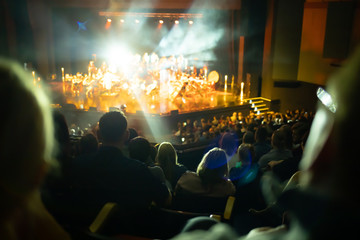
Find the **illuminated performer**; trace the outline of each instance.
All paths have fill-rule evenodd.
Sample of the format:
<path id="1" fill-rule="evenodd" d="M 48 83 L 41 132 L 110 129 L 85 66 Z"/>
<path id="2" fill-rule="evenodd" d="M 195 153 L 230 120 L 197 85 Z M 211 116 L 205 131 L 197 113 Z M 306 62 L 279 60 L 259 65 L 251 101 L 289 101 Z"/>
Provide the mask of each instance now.
<path id="1" fill-rule="evenodd" d="M 94 96 L 95 88 L 96 87 L 98 87 L 97 83 L 98 79 L 95 77 L 97 72 L 97 70 L 95 66 L 94 61 L 90 61 L 88 67 L 88 76 L 84 78 L 83 85 L 86 90 L 86 91 L 85 95 L 89 97 L 92 96 Z"/>
<path id="2" fill-rule="evenodd" d="M 99 98 L 103 95 L 116 97 L 121 92 L 123 101 L 129 104 L 136 99 L 151 105 L 161 105 L 161 112 L 165 112 L 169 110 L 170 105 L 180 108 L 179 103 L 181 102 L 197 106 L 197 99 L 207 96 L 207 94 L 213 92 L 215 82 L 207 79 L 207 65 L 199 69 L 200 73 L 197 75 L 198 69 L 193 65 L 189 67 L 189 60 L 182 55 L 176 56 L 172 55 L 168 57 L 164 56 L 160 58 L 154 51 L 150 54 L 144 53 L 142 57 L 140 54 L 130 55 L 114 55 L 108 66 L 104 61 L 98 69 L 95 65 L 95 60 L 90 60 L 88 67 L 88 74 L 69 75 L 66 80 L 72 84 L 71 93 L 67 94 L 65 89 L 64 94 L 68 96 L 87 98 L 92 98 L 91 102 L 96 102 L 107 101 Z M 112 99 L 108 99 L 114 102 L 118 100 Z"/>

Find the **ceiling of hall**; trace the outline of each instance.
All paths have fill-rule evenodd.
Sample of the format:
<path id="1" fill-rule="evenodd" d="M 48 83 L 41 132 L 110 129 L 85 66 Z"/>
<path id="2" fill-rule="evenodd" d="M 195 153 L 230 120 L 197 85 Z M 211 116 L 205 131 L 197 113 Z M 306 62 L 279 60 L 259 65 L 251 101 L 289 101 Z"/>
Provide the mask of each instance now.
<path id="1" fill-rule="evenodd" d="M 226 9 L 233 10 L 240 9 L 241 5 L 241 0 L 51 0 L 47 2 L 55 7 L 70 7 L 91 8 L 114 9 L 146 8 L 157 9 L 194 9 L 198 8 L 221 9 Z"/>

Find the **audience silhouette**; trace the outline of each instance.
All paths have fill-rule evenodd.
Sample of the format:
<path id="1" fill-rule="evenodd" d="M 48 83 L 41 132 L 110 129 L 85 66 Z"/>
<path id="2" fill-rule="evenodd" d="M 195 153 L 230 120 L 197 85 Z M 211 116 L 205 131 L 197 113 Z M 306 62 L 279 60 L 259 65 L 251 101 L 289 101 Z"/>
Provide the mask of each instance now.
<path id="1" fill-rule="evenodd" d="M 178 163 L 178 157 L 176 151 L 173 146 L 170 142 L 164 142 L 160 144 L 158 148 L 158 152 L 155 160 L 157 165 L 161 167 L 164 172 L 167 181 L 171 187 L 172 191 L 174 189 L 177 183 L 179 178 L 188 170 L 185 166 Z"/>
<path id="2" fill-rule="evenodd" d="M 357 120 L 353 115 L 353 110 L 360 107 L 356 99 L 360 85 L 360 48 L 356 55 L 336 74 L 328 80 L 326 90 L 320 87 L 317 93 L 319 100 L 316 114 L 310 128 L 310 117 L 303 110 L 294 112 L 288 111 L 285 115 L 277 113 L 261 118 L 251 113 L 245 118 L 236 116 L 213 116 L 211 121 L 187 120 L 186 136 L 218 137 L 220 148 L 212 148 L 204 154 L 195 173 L 179 163 L 176 148 L 169 142 L 161 142 L 156 149 L 146 138 L 138 136 L 136 129 L 131 129 L 132 136 L 130 140 L 127 119 L 123 112 L 117 111 L 105 113 L 99 120 L 99 140 L 92 134 L 84 135 L 79 142 L 81 151 L 73 159 L 67 123 L 60 111 L 51 111 L 48 97 L 44 89 L 33 85 L 26 72 L 17 64 L 0 58 L 0 100 L 4 105 L 5 115 L 0 118 L 2 129 L 0 141 L 0 204 L 0 239 L 70 239 L 68 235 L 58 223 L 64 224 L 71 218 L 75 221 L 83 221 L 83 226 L 88 226 L 105 203 L 114 202 L 118 205 L 116 215 L 112 220 L 111 231 L 134 234 L 144 231 L 148 222 L 157 217 L 148 211 L 152 206 L 171 207 L 172 198 L 185 201 L 188 196 L 200 199 L 202 205 L 210 204 L 210 198 L 226 198 L 233 194 L 236 198 L 232 218 L 227 224 L 212 222 L 207 231 L 189 231 L 197 228 L 188 225 L 185 232 L 178 235 L 174 239 L 316 239 L 320 238 L 339 239 L 354 235 L 359 222 L 359 201 L 357 172 L 360 166 L 357 160 L 357 142 L 348 137 L 350 132 L 358 136 Z M 285 216 L 283 224 L 276 227 L 258 228 L 264 222 L 256 218 L 269 209 L 276 215 Z M 265 196 L 259 194 L 261 182 Z M 161 223 L 163 219 L 156 219 L 155 223 Z M 257 212 L 254 208 L 266 208 Z M 271 145 L 267 142 L 271 134 Z"/>
<path id="3" fill-rule="evenodd" d="M 202 159 L 197 168 L 197 172 L 187 172 L 182 175 L 178 181 L 175 190 L 175 194 L 190 194 L 202 196 L 213 197 L 224 197 L 235 194 L 235 188 L 231 181 L 227 178 L 228 174 L 228 166 L 225 151 L 219 148 L 213 148 L 204 155 Z"/>
<path id="4" fill-rule="evenodd" d="M 153 151 L 153 148 L 150 143 L 146 138 L 139 136 L 134 138 L 129 142 L 129 154 L 130 158 L 138 160 L 146 164 L 153 175 L 163 182 L 166 183 L 166 182 L 165 176 L 163 171 L 160 166 L 155 166 L 154 163 L 151 158 L 151 151 Z M 173 188 L 169 186 L 167 186 L 171 189 Z"/>
<path id="5" fill-rule="evenodd" d="M 74 160 L 72 179 L 73 179 L 73 185 L 76 190 L 77 202 L 77 209 L 85 209 L 89 216 L 89 220 L 93 220 L 95 216 L 105 203 L 110 202 L 118 203 L 119 211 L 117 215 L 118 232 L 135 232 L 136 226 L 148 212 L 149 208 L 153 202 L 160 206 L 164 206 L 170 204 L 171 196 L 169 191 L 165 184 L 152 174 L 146 164 L 135 159 L 130 159 L 123 154 L 121 149 L 124 143 L 128 139 L 127 120 L 122 112 L 108 112 L 101 117 L 99 123 L 99 127 L 102 138 L 102 144 L 95 154 L 87 155 L 83 155 Z M 73 196 L 74 205 L 76 199 Z"/>
<path id="6" fill-rule="evenodd" d="M 54 129 L 49 100 L 43 89 L 33 86 L 31 77 L 18 64 L 6 59 L 0 59 L 0 100 L 2 104 L 2 114 L 0 121 L 2 128 L 0 138 L 0 220 L 0 239 L 69 239 L 68 235 L 48 212 L 41 201 L 39 187 L 49 167 L 56 164 L 54 160 L 55 141 L 54 136 Z"/>
<path id="7" fill-rule="evenodd" d="M 334 75 L 328 80 L 326 90 L 319 88 L 317 93 L 319 101 L 316 114 L 311 127 L 300 164 L 301 174 L 296 173 L 298 184 L 294 187 L 287 186 L 284 192 L 268 174 L 265 179 L 268 193 L 273 192 L 278 206 L 282 212 L 287 211 L 288 223 L 274 228 L 264 227 L 254 229 L 244 236 L 240 238 L 231 227 L 223 223 L 216 224 L 210 229 L 206 231 L 194 231 L 181 234 L 174 238 L 178 240 L 185 239 L 257 239 L 261 240 L 274 239 L 346 239 L 357 235 L 357 227 L 360 223 L 359 218 L 360 211 L 359 204 L 360 197 L 358 193 L 359 179 L 357 175 L 360 163 L 357 158 L 357 147 L 358 143 L 349 137 L 349 133 L 359 135 L 359 129 L 353 127 L 357 125 L 357 119 L 353 115 L 353 110 L 360 108 L 359 101 L 356 101 L 360 87 L 360 49 L 357 49 L 356 53 L 339 72 Z"/>

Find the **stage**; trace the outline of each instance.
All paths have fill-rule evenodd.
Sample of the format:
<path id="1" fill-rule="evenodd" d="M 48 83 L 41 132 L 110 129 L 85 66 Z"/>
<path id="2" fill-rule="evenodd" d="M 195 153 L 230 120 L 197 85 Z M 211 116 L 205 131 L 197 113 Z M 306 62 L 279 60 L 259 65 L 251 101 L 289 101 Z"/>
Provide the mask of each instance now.
<path id="1" fill-rule="evenodd" d="M 88 110 L 94 110 L 104 112 L 117 108 L 129 113 L 143 112 L 149 114 L 167 115 L 174 111 L 184 113 L 204 110 L 231 105 L 241 105 L 243 101 L 243 84 L 237 84 L 233 75 L 229 76 L 225 75 L 223 80 L 215 70 L 209 72 L 206 63 L 199 64 L 196 60 L 192 61 L 181 56 L 159 57 L 154 53 L 150 55 L 145 53 L 142 58 L 138 55 L 128 55 L 125 62 L 124 58 L 111 61 L 109 64 L 96 62 L 96 55 L 89 63 L 87 73 L 68 74 L 65 69 L 61 67 L 61 77 L 50 83 L 52 91 L 56 97 L 54 103 L 63 106 L 71 106 L 75 109 Z"/>
<path id="2" fill-rule="evenodd" d="M 153 53 L 150 57 L 146 52 L 143 57 L 137 56 L 127 56 L 128 61 L 116 60 L 108 65 L 104 62 L 100 64 L 96 62 L 96 58 L 89 62 L 87 73 L 78 73 L 74 75 L 67 73 L 65 69 L 61 67 L 61 79 L 55 78 L 50 84 L 53 94 L 53 107 L 58 108 L 63 112 L 70 128 L 85 129 L 96 123 L 104 112 L 116 110 L 122 110 L 128 118 L 129 126 L 137 129 L 139 133 L 153 142 L 163 141 L 167 139 L 177 127 L 178 122 L 183 122 L 187 120 L 211 119 L 215 116 L 230 116 L 235 112 L 241 112 L 246 115 L 251 111 L 251 105 L 244 100 L 244 83 L 236 84 L 234 76 L 225 75 L 223 80 L 215 70 L 209 72 L 206 64 L 200 65 L 181 56 L 160 57 Z"/>
<path id="3" fill-rule="evenodd" d="M 185 122 L 189 119 L 193 120 L 212 119 L 215 115 L 218 119 L 222 116 L 230 116 L 235 112 L 240 112 L 246 116 L 253 109 L 251 104 L 247 101 L 241 101 L 230 93 L 225 93 L 222 91 L 213 91 L 203 96 L 199 95 L 192 98 L 188 97 L 184 97 L 177 99 L 173 102 L 168 101 L 164 102 L 154 102 L 152 99 L 142 95 L 139 101 L 126 94 L 122 95 L 121 92 L 110 96 L 85 97 L 80 95 L 62 95 L 62 82 L 53 82 L 51 84 L 56 100 L 52 106 L 59 109 L 64 115 L 70 129 L 80 129 L 85 130 L 97 123 L 102 115 L 110 110 L 123 110 L 128 120 L 128 127 L 134 128 L 138 131 L 140 135 L 145 136 L 152 142 L 169 141 L 174 130 L 176 130 L 178 122 Z M 160 112 L 162 104 L 167 106 L 167 111 Z M 143 107 L 155 104 L 155 108 Z M 126 103 L 127 108 L 123 108 Z"/>
<path id="4" fill-rule="evenodd" d="M 64 95 L 62 91 L 64 83 L 60 82 L 51 82 L 51 88 L 55 99 L 54 104 L 57 104 L 62 107 L 83 110 L 93 110 L 102 112 L 106 112 L 111 110 L 118 109 L 128 113 L 145 112 L 143 113 L 154 114 L 167 115 L 174 111 L 181 113 L 186 113 L 205 110 L 232 105 L 239 105 L 243 104 L 239 97 L 231 93 L 213 90 L 209 91 L 203 90 L 192 94 L 186 93 L 181 96 L 180 95 L 171 100 L 168 98 L 162 98 L 157 95 L 147 95 L 143 93 L 135 94 L 129 94 L 128 92 L 121 89 L 114 91 L 105 92 L 101 94 L 88 95 L 87 96 L 80 86 L 78 91 L 66 91 Z M 71 85 L 69 84 L 65 88 L 71 89 Z"/>

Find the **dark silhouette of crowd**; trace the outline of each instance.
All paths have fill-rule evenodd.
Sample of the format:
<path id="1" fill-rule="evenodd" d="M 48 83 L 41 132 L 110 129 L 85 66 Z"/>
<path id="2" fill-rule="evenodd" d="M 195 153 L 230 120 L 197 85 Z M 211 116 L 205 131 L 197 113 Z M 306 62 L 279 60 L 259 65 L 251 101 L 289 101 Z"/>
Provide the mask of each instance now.
<path id="1" fill-rule="evenodd" d="M 282 219 L 267 212 L 268 203 L 262 193 L 261 179 L 264 173 L 272 173 L 283 187 L 298 169 L 302 151 L 313 118 L 304 111 L 289 111 L 285 114 L 271 113 L 260 115 L 251 114 L 243 118 L 233 120 L 229 117 L 218 120 L 214 116 L 212 122 L 201 120 L 201 125 L 195 120 L 187 119 L 188 126 L 194 122 L 194 128 L 188 128 L 187 132 L 196 135 L 197 130 L 201 136 L 209 136 L 205 144 L 212 143 L 205 148 L 202 159 L 191 159 L 199 164 L 193 171 L 178 161 L 177 145 L 169 142 L 151 143 L 143 136 L 139 136 L 135 128 L 128 129 L 126 116 L 121 111 L 105 113 L 100 119 L 98 123 L 74 143 L 77 147 L 68 146 L 68 137 L 58 139 L 65 150 L 58 157 L 61 164 L 62 175 L 50 174 L 43 186 L 43 200 L 51 213 L 65 226 L 88 226 L 106 202 L 116 202 L 121 208 L 108 226 L 107 233 L 123 233 L 144 236 L 168 238 L 174 236 L 185 222 L 175 222 L 179 225 L 175 230 L 162 221 L 160 215 L 151 209 L 155 205 L 161 208 L 199 213 L 223 212 L 228 197 L 232 195 L 236 198 L 229 224 L 235 227 L 238 234 L 245 234 L 255 227 L 265 226 L 276 226 Z M 65 126 L 64 118 L 57 117 L 63 121 L 56 125 Z M 65 127 L 58 129 L 69 134 Z M 75 153 L 69 153 L 69 149 L 76 149 Z M 267 214 L 256 214 L 263 211 Z M 56 112 L 56 117 L 61 113 Z"/>
<path id="2" fill-rule="evenodd" d="M 14 99 L 5 106 L 9 113 L 1 118 L 2 127 L 14 123 L 21 127 L 14 132 L 4 128 L 1 135 L 1 159 L 2 169 L 0 190 L 2 215 L 1 220 L 0 239 L 22 239 L 22 234 L 33 234 L 29 239 L 69 239 L 68 232 L 73 239 L 81 239 L 104 205 L 110 202 L 115 203 L 117 207 L 112 216 L 108 218 L 101 234 L 106 236 L 123 234 L 151 238 L 200 239 L 230 239 L 245 235 L 246 239 L 315 239 L 326 237 L 332 239 L 353 234 L 359 221 L 357 166 L 356 141 L 350 140 L 348 135 L 356 122 L 347 106 L 358 107 L 353 101 L 359 81 L 360 53 L 356 60 L 328 82 L 326 103 L 321 96 L 316 115 L 304 110 L 287 111 L 283 113 L 248 114 L 234 113 L 230 116 L 214 116 L 209 119 L 188 119 L 186 124 L 180 123 L 173 135 L 175 141 L 152 143 L 134 129 L 129 129 L 126 115 L 120 111 L 107 112 L 100 118 L 98 123 L 75 142 L 70 141 L 69 129 L 63 115 L 55 110 L 51 110 L 42 89 L 35 88 L 27 83 L 26 72 L 1 60 L 0 97 Z M 200 159 L 190 159 L 198 163 L 196 169 L 192 169 L 179 161 L 178 144 L 184 145 L 195 142 L 208 144 Z M 235 199 L 230 218 L 222 222 L 213 219 L 179 216 L 180 212 L 211 214 L 224 212 L 230 195 Z M 188 225 L 184 229 L 202 229 L 207 231 L 186 231 L 180 234 L 188 219 L 193 219 L 188 224 L 197 224 L 195 228 Z M 341 85 L 337 79 L 345 80 L 347 84 Z M 27 120 L 23 120 L 23 114 L 27 114 Z M 22 147 L 14 142 L 22 141 Z"/>

